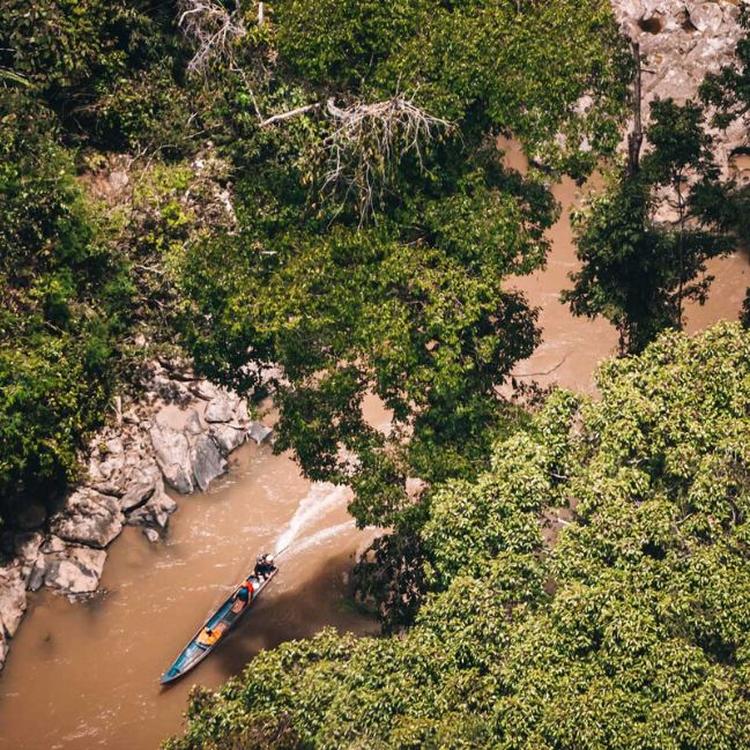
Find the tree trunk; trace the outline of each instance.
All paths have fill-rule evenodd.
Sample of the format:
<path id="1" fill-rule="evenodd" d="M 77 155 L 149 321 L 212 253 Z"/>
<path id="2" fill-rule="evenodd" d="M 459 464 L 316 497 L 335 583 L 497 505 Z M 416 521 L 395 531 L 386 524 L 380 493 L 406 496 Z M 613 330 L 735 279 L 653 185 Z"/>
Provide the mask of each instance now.
<path id="1" fill-rule="evenodd" d="M 633 101 L 633 129 L 628 135 L 628 174 L 631 178 L 638 173 L 640 165 L 640 153 L 643 140 L 642 117 L 642 91 L 641 80 L 642 72 L 640 50 L 639 44 L 633 41 L 632 46 L 633 55 L 636 63 L 636 73 L 634 82 Z"/>

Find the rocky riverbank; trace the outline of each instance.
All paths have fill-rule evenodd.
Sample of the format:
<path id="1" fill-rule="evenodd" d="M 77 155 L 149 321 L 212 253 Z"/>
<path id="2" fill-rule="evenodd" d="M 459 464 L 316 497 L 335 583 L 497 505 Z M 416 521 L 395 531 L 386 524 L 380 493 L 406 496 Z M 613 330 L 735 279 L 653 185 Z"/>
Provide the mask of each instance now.
<path id="1" fill-rule="evenodd" d="M 648 105 L 655 99 L 672 98 L 679 102 L 697 98 L 699 87 L 707 73 L 716 73 L 721 67 L 733 64 L 736 45 L 743 33 L 739 23 L 740 9 L 748 0 L 612 0 L 613 9 L 624 33 L 631 39 L 638 42 L 644 59 L 643 79 L 643 115 L 648 116 Z M 736 150 L 747 146 L 747 122 L 738 119 L 725 130 L 713 130 L 715 159 L 727 175 L 740 170 L 735 162 Z M 739 178 L 750 178 L 742 173 Z"/>
<path id="2" fill-rule="evenodd" d="M 140 526 L 150 542 L 158 542 L 167 529 L 170 515 L 179 507 L 166 488 L 182 495 L 206 490 L 213 479 L 226 472 L 228 455 L 250 438 L 260 443 L 268 438 L 272 429 L 251 418 L 247 402 L 236 394 L 198 378 L 185 365 L 154 361 L 149 366 L 143 384 L 143 394 L 138 400 L 124 405 L 118 398 L 116 418 L 90 442 L 86 477 L 66 498 L 61 508 L 48 519 L 42 505 L 30 506 L 19 519 L 16 532 L 5 532 L 1 540 L 5 564 L 0 566 L 0 669 L 4 663 L 11 640 L 21 621 L 27 605 L 27 592 L 46 588 L 71 597 L 90 596 L 97 590 L 107 555 L 106 549 L 127 525 Z"/>

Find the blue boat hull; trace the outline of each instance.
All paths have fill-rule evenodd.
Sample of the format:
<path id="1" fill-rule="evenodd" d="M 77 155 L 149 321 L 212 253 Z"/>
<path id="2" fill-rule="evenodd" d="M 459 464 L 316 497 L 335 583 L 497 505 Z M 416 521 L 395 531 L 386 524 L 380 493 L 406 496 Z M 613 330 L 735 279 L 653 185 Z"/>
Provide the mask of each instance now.
<path id="1" fill-rule="evenodd" d="M 229 596 L 198 630 L 169 668 L 161 677 L 160 682 L 164 685 L 176 681 L 199 664 L 204 659 L 225 639 L 227 634 L 247 612 L 279 570 L 275 568 L 267 577 L 260 581 L 253 576 L 249 576 L 246 580 L 253 584 L 254 593 L 251 601 L 243 608 L 237 611 L 238 606 L 236 596 L 240 586 Z"/>

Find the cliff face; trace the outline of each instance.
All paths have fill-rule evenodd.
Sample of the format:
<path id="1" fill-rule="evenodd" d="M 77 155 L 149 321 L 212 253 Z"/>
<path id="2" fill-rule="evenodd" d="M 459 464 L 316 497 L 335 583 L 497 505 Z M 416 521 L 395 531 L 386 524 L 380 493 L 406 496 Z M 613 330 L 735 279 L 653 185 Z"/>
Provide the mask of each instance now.
<path id="1" fill-rule="evenodd" d="M 739 21 L 741 5 L 748 4 L 743 0 L 611 0 L 614 12 L 625 34 L 638 43 L 645 58 L 643 78 L 644 114 L 648 113 L 648 103 L 657 98 L 673 98 L 679 102 L 696 97 L 698 89 L 706 74 L 732 63 L 735 47 L 742 33 Z M 715 131 L 715 158 L 725 171 L 734 170 L 733 155 L 739 147 L 747 145 L 748 123 L 736 121 L 725 131 Z"/>

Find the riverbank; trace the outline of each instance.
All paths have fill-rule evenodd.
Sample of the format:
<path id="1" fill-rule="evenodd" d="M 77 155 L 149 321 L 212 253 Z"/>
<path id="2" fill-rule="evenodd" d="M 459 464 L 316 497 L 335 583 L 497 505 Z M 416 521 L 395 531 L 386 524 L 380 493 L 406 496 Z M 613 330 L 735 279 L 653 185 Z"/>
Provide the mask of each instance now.
<path id="1" fill-rule="evenodd" d="M 251 418 L 247 401 L 198 377 L 183 363 L 153 360 L 146 368 L 139 400 L 124 404 L 117 399 L 115 418 L 89 442 L 85 478 L 70 492 L 59 510 L 47 519 L 43 504 L 30 505 L 18 519 L 18 529 L 4 533 L 2 543 L 5 562 L 0 568 L 0 665 L 1 669 L 28 604 L 27 593 L 46 588 L 75 600 L 93 595 L 98 589 L 110 545 L 127 526 L 139 526 L 148 542 L 155 543 L 164 537 L 171 517 L 179 505 L 166 489 L 171 488 L 177 497 L 207 490 L 212 481 L 227 471 L 229 456 L 249 438 L 260 444 L 270 436 L 272 429 Z"/>
<path id="2" fill-rule="evenodd" d="M 138 528 L 128 526 L 110 548 L 97 596 L 74 604 L 46 589 L 34 595 L 0 681 L 0 749 L 5 750 L 70 750 L 156 748 L 162 739 L 178 730 L 192 684 L 214 687 L 241 671 L 254 654 L 287 640 L 310 636 L 326 625 L 363 635 L 378 632 L 378 621 L 351 608 L 347 575 L 359 550 L 367 545 L 376 531 L 356 529 L 346 509 L 348 492 L 325 485 L 309 485 L 288 455 L 274 456 L 270 445 L 250 441 L 231 454 L 228 473 L 214 481 L 208 490 L 180 500 L 163 543 L 150 545 Z M 252 566 L 257 553 L 291 542 L 293 547 L 280 559 L 281 573 L 223 646 L 184 680 L 165 690 L 159 686 L 159 677 L 210 610 Z"/>

